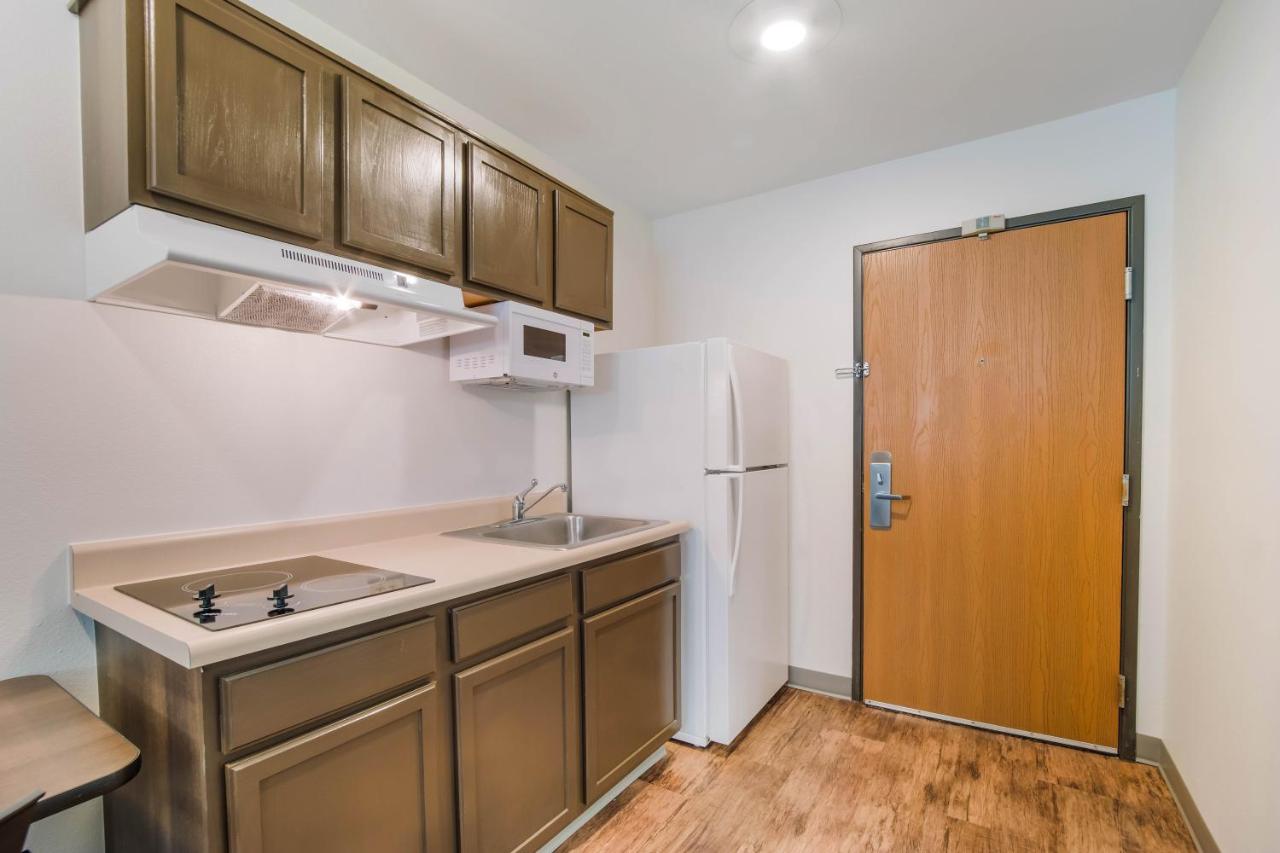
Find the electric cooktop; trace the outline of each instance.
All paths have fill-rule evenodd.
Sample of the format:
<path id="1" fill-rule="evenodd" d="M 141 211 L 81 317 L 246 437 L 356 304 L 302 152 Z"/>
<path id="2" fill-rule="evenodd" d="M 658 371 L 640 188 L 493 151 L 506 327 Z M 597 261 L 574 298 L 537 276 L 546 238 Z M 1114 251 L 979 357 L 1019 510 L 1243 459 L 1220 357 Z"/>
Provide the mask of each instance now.
<path id="1" fill-rule="evenodd" d="M 265 620 L 434 582 L 434 579 L 377 569 L 344 561 L 317 556 L 304 557 L 229 568 L 117 586 L 118 591 L 210 630 L 218 630 Z"/>

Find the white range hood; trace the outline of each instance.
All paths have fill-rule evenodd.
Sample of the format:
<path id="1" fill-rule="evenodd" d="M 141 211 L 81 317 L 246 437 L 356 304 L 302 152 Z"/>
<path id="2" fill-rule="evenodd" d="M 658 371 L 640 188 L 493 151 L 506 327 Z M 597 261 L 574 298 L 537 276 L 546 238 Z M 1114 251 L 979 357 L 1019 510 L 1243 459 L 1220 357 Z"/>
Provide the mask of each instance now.
<path id="1" fill-rule="evenodd" d="M 97 302 L 305 332 L 382 345 L 402 346 L 493 326 L 495 317 L 465 308 L 461 290 L 445 284 L 263 238 L 135 204 L 86 234 L 86 278 L 88 298 Z"/>

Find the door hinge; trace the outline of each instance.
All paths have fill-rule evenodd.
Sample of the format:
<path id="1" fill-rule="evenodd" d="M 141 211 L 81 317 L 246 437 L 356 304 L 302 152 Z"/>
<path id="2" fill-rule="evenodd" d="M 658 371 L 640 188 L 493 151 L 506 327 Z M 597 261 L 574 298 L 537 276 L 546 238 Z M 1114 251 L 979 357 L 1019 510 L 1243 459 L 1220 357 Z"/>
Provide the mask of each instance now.
<path id="1" fill-rule="evenodd" d="M 1119 673 L 1118 678 L 1118 707 L 1122 709 L 1126 707 L 1126 694 L 1127 680 L 1125 675 Z"/>
<path id="2" fill-rule="evenodd" d="M 1122 489 L 1121 500 L 1122 507 L 1128 507 L 1130 504 L 1130 475 L 1126 473 L 1122 475 L 1121 482 Z"/>
<path id="3" fill-rule="evenodd" d="M 1125 271 L 1124 286 L 1125 299 L 1127 301 L 1133 298 L 1133 267 L 1126 267 Z"/>
<path id="4" fill-rule="evenodd" d="M 840 368 L 835 370 L 835 377 L 838 379 L 863 379 L 869 376 L 871 367 L 869 362 L 858 362 L 854 366 L 847 368 Z"/>

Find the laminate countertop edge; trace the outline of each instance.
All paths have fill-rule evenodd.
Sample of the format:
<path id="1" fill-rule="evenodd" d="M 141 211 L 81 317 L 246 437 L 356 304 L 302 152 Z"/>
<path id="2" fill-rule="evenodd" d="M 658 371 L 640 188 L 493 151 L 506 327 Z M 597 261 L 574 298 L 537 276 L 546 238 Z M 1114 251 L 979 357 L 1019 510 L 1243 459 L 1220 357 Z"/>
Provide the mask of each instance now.
<path id="1" fill-rule="evenodd" d="M 376 568 L 434 578 L 436 582 L 295 614 L 285 619 L 243 625 L 220 631 L 210 631 L 117 591 L 114 584 L 73 589 L 70 604 L 78 612 L 182 666 L 191 669 L 356 626 L 537 577 L 681 535 L 691 528 L 685 522 L 666 522 L 658 526 L 571 550 L 552 550 L 474 541 L 434 533 L 318 551 L 313 553 Z"/>

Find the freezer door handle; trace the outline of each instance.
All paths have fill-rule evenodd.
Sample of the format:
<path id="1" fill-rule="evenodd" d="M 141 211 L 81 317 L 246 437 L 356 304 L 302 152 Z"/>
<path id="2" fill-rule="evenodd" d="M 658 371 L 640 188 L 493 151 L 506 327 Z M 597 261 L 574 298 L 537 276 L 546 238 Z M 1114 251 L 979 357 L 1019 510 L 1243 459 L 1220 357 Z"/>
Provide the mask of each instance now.
<path id="1" fill-rule="evenodd" d="M 736 582 L 736 577 L 741 547 L 743 524 L 743 494 L 745 486 L 744 476 L 740 474 L 728 474 L 732 506 L 734 535 L 730 558 L 728 591 L 729 597 L 733 598 Z"/>
<path id="2" fill-rule="evenodd" d="M 732 414 L 734 422 L 732 432 L 737 458 L 735 465 L 740 469 L 744 468 L 746 461 L 746 456 L 744 444 L 744 434 L 745 426 L 742 403 L 742 391 L 734 360 L 732 347 L 728 347 L 726 355 L 729 391 L 732 402 Z"/>

